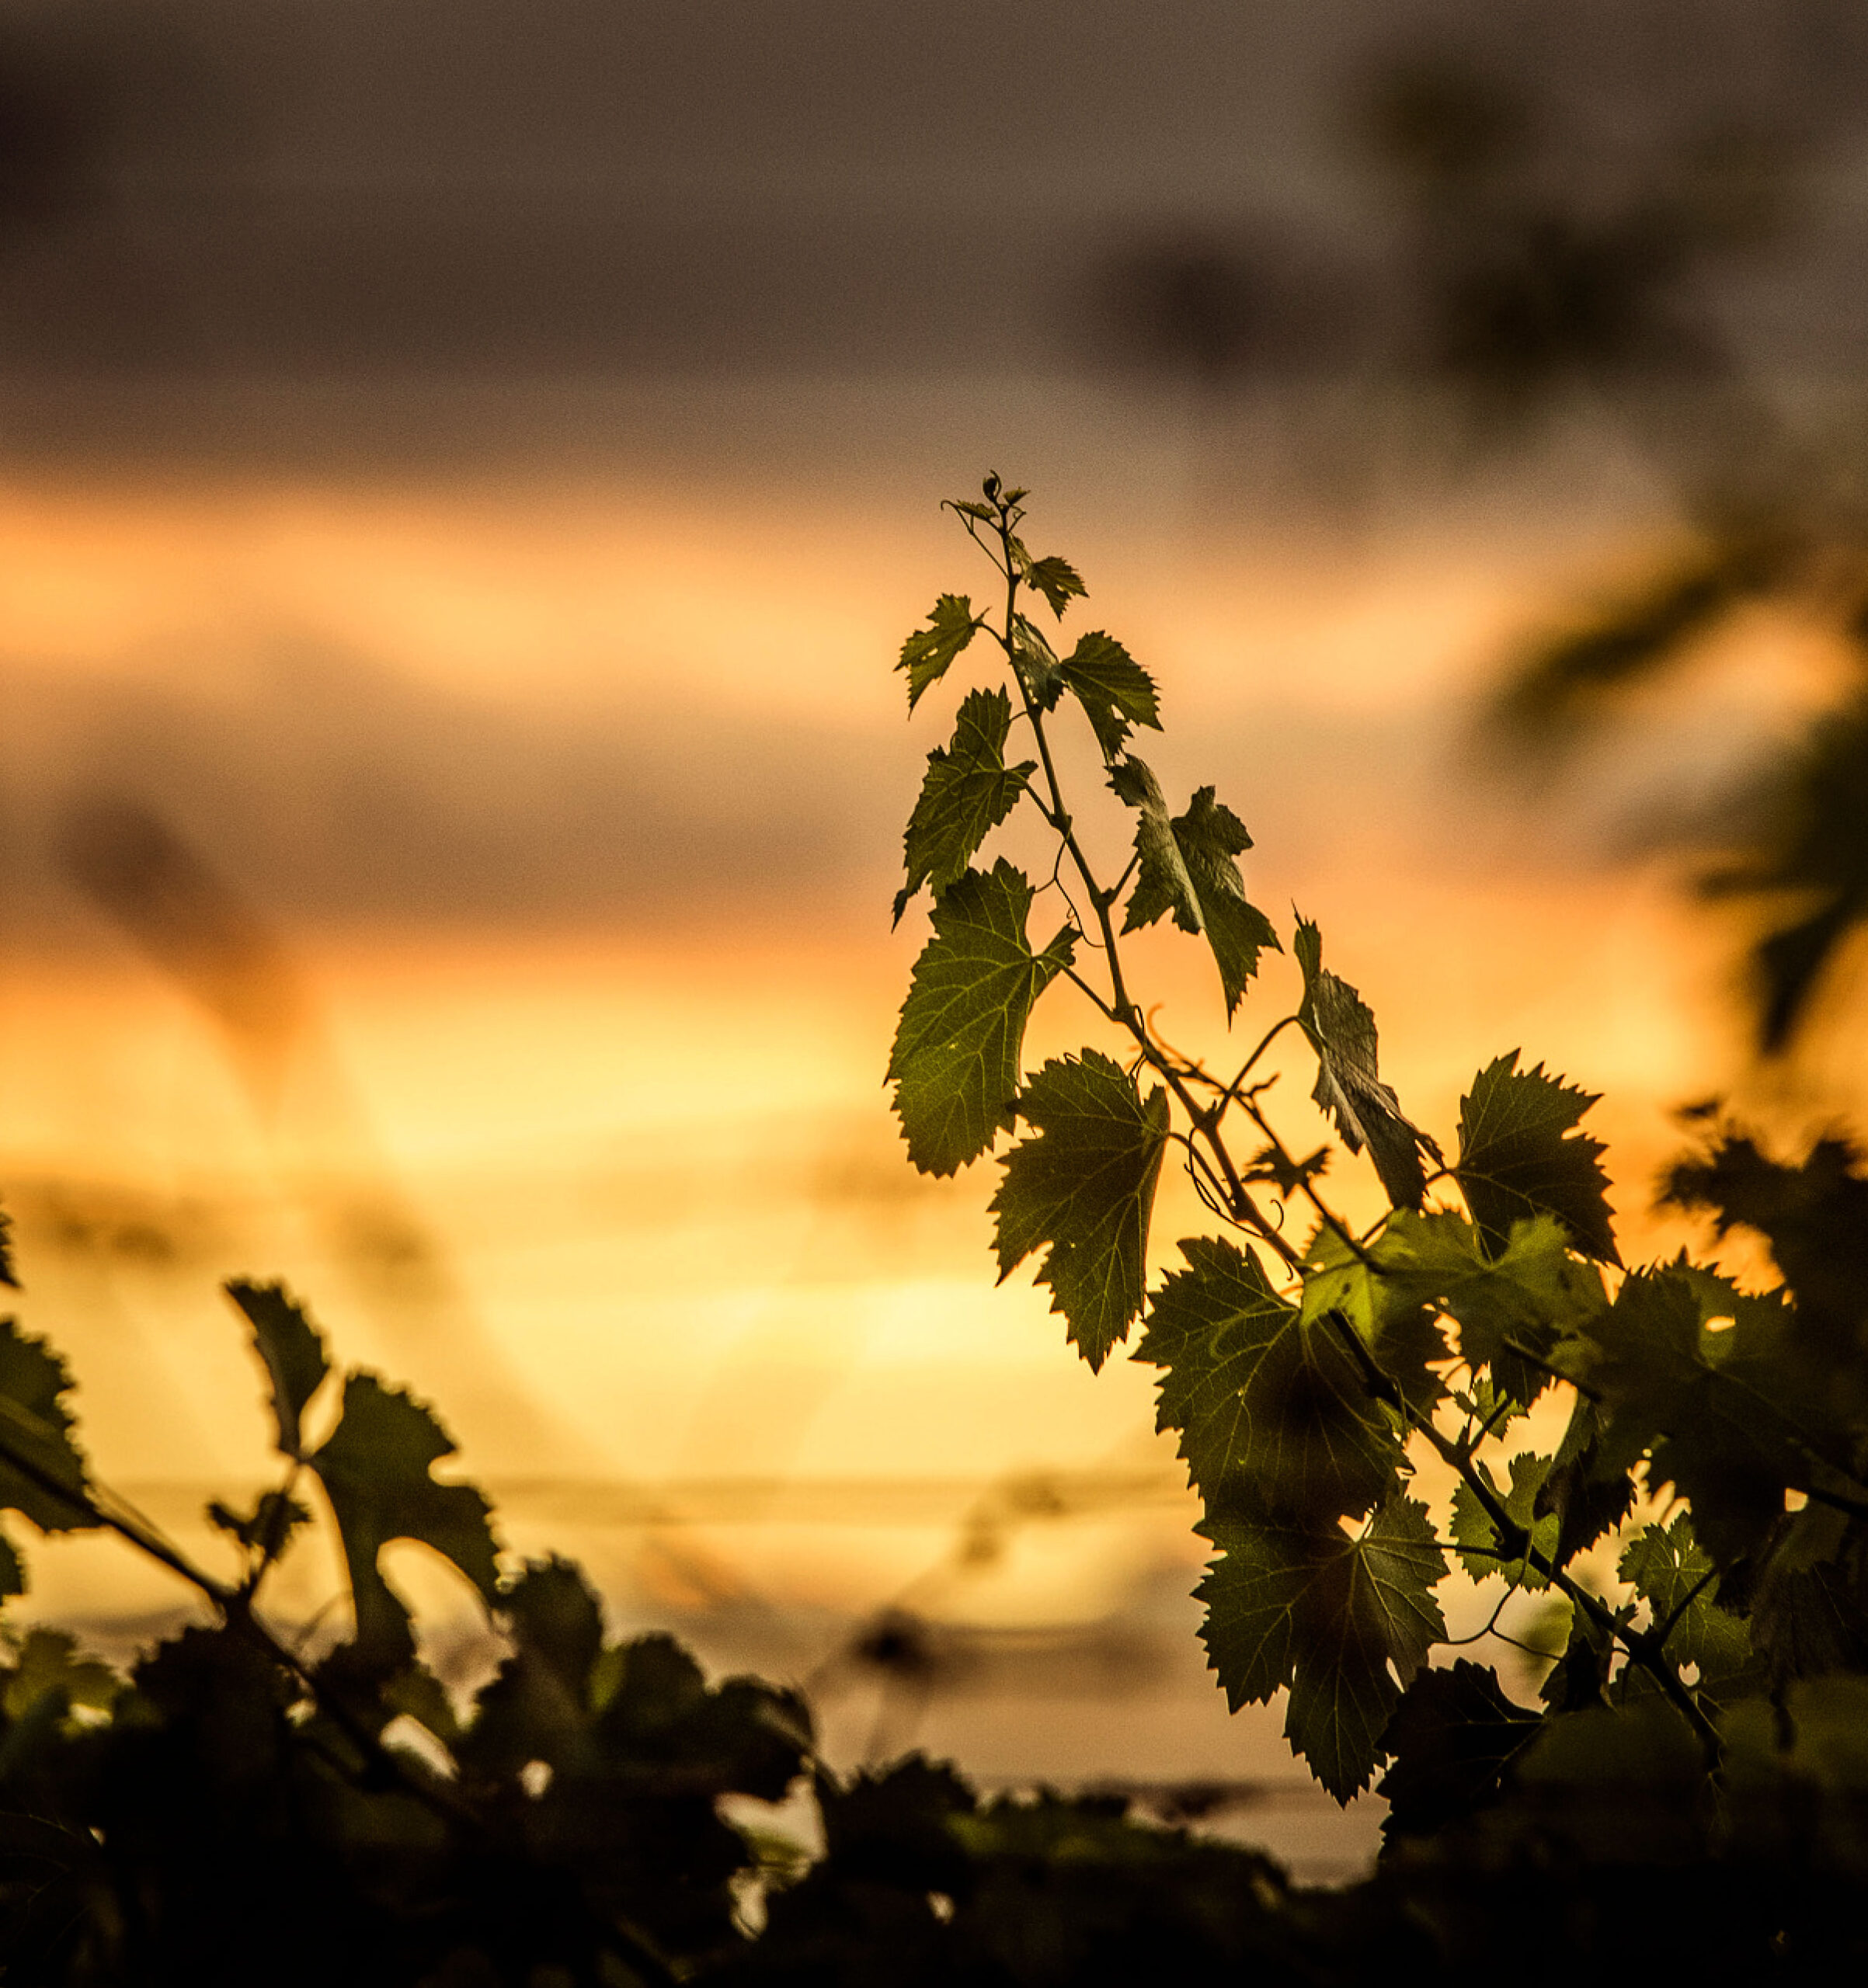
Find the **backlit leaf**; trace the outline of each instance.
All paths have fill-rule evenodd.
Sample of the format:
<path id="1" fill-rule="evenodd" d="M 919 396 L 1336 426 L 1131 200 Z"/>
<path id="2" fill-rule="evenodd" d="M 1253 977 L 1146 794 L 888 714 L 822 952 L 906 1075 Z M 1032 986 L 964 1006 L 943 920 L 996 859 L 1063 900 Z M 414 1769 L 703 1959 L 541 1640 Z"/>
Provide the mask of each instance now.
<path id="1" fill-rule="evenodd" d="M 1299 1306 L 1306 1326 L 1320 1326 L 1333 1315 L 1339 1315 L 1356 1333 L 1383 1374 L 1395 1383 L 1410 1408 L 1428 1414 L 1446 1393 L 1445 1381 L 1435 1367 L 1452 1357 L 1445 1337 L 1423 1300 L 1423 1281 L 1411 1274 L 1395 1230 L 1418 1218 L 1404 1209 L 1391 1215 L 1388 1230 L 1358 1251 L 1334 1229 L 1322 1224 L 1304 1253 L 1306 1270 Z"/>
<path id="2" fill-rule="evenodd" d="M 1059 556 L 1052 555 L 1028 561 L 1022 571 L 1026 582 L 1044 596 L 1055 615 L 1061 619 L 1071 598 L 1085 598 L 1087 592 L 1080 577 L 1070 563 Z"/>
<path id="3" fill-rule="evenodd" d="M 942 594 L 927 617 L 930 625 L 910 634 L 902 645 L 897 669 L 907 673 L 910 707 L 912 711 L 923 693 L 941 678 L 956 657 L 968 646 L 984 620 L 974 614 L 969 596 Z"/>
<path id="4" fill-rule="evenodd" d="M 1022 683 L 1033 704 L 1042 712 L 1053 711 L 1060 699 L 1064 686 L 1059 658 L 1043 632 L 1023 613 L 1014 613 L 1011 628 L 1011 646 L 1013 658 Z"/>
<path id="5" fill-rule="evenodd" d="M 1402 1294 L 1432 1305 L 1457 1322 L 1461 1355 L 1474 1368 L 1486 1370 L 1501 1392 L 1528 1406 L 1553 1377 L 1548 1361 L 1558 1340 L 1587 1328 L 1606 1304 L 1599 1274 L 1570 1253 L 1568 1234 L 1552 1215 L 1516 1222 L 1503 1249 L 1489 1254 L 1475 1225 L 1451 1213 L 1397 1210 L 1372 1251 L 1393 1299 Z"/>
<path id="6" fill-rule="evenodd" d="M 899 1022 L 888 1071 L 912 1163 L 922 1172 L 948 1175 L 979 1157 L 999 1131 L 1013 1125 L 1023 1036 L 1032 1006 L 1053 976 L 1072 960 L 1074 934 L 1066 926 L 1039 954 L 1031 953 L 1024 930 L 1032 895 L 1028 879 L 1003 859 L 988 873 L 968 870 L 942 893 L 932 912 L 934 936 L 917 959 Z"/>
<path id="7" fill-rule="evenodd" d="M 1432 1142 L 1404 1115 L 1394 1091 L 1379 1076 L 1377 1031 L 1372 1014 L 1354 988 L 1321 966 L 1321 934 L 1316 924 L 1299 919 L 1294 947 L 1306 980 L 1299 1019 L 1320 1061 L 1313 1100 L 1332 1120 L 1351 1153 L 1367 1149 L 1389 1199 L 1395 1206 L 1418 1208 L 1424 1191 L 1424 1150 L 1438 1156 Z"/>
<path id="8" fill-rule="evenodd" d="M 1632 1540 L 1622 1555 L 1617 1572 L 1650 1604 L 1654 1632 L 1667 1631 L 1665 1654 L 1676 1663 L 1691 1663 L 1698 1667 L 1701 1687 L 1713 1693 L 1758 1667 L 1745 1619 L 1717 1604 L 1720 1580 L 1711 1559 L 1698 1544 L 1689 1515 L 1680 1512 L 1668 1525 L 1650 1524 Z"/>
<path id="9" fill-rule="evenodd" d="M 1202 1635 L 1232 1708 L 1268 1698 L 1281 1686 L 1290 1686 L 1285 1735 L 1327 1789 L 1342 1802 L 1365 1788 L 1382 1755 L 1382 1737 L 1407 1681 L 1445 1628 L 1431 1591 L 1446 1571 L 1425 1507 L 1401 1497 L 1383 1506 L 1355 1539 L 1335 1527 L 1271 1527 L 1210 1521 L 1200 1528 L 1222 1551 L 1197 1591 L 1209 1610 Z"/>
<path id="10" fill-rule="evenodd" d="M 1510 1585 L 1537 1590 L 1549 1586 L 1547 1576 L 1530 1562 L 1532 1550 L 1548 1560 L 1555 1555 L 1560 1521 L 1554 1511 L 1539 1517 L 1535 1507 L 1550 1466 L 1550 1459 L 1527 1451 L 1511 1460 L 1508 1489 L 1497 1496 L 1508 1517 L 1528 1534 L 1527 1550 L 1508 1558 L 1501 1556 L 1498 1527 L 1474 1492 L 1463 1482 L 1455 1487 L 1451 1534 L 1465 1567 L 1476 1580 L 1500 1574 Z"/>
<path id="11" fill-rule="evenodd" d="M 1057 666 L 1059 682 L 1077 697 L 1090 722 L 1107 760 L 1115 759 L 1136 724 L 1160 730 L 1157 697 L 1153 680 L 1118 641 L 1099 630 L 1086 633 Z"/>
<path id="12" fill-rule="evenodd" d="M 491 1606 L 496 1597 L 499 1576 L 489 1503 L 479 1491 L 469 1485 L 439 1483 L 431 1474 L 433 1464 L 454 1452 L 454 1445 L 430 1410 L 404 1392 L 386 1387 L 370 1374 L 353 1373 L 346 1379 L 341 1420 L 329 1439 L 308 1460 L 323 1485 L 342 1538 L 355 1606 L 357 1654 L 371 1661 L 388 1661 L 412 1653 L 407 1611 L 388 1585 L 378 1568 L 378 1555 L 390 1541 L 408 1538 L 427 1545 L 457 1569 Z"/>
<path id="13" fill-rule="evenodd" d="M 894 902 L 896 920 L 924 882 L 937 895 L 961 875 L 987 835 L 1011 813 L 1036 763 L 1027 761 L 1008 769 L 1003 757 L 1011 725 L 1011 704 L 1007 693 L 1002 690 L 972 691 L 961 702 L 951 746 L 931 752 L 924 785 L 905 833 L 906 882 Z"/>
<path id="14" fill-rule="evenodd" d="M 1254 973 L 1263 949 L 1282 950 L 1270 920 L 1246 898 L 1237 857 L 1253 845 L 1244 825 L 1208 786 L 1197 791 L 1185 813 L 1170 819 L 1158 782 L 1144 762 L 1127 755 L 1111 770 L 1111 786 L 1139 815 L 1134 846 L 1139 861 L 1125 917 L 1125 932 L 1153 924 L 1169 911 L 1182 930 L 1205 935 L 1219 967 L 1229 1020 Z"/>
<path id="15" fill-rule="evenodd" d="M 1544 1072 L 1542 1064 L 1520 1072 L 1516 1050 L 1482 1069 L 1461 1105 L 1459 1156 L 1453 1171 L 1475 1220 L 1492 1246 L 1501 1245 L 1515 1221 L 1543 1213 L 1555 1215 L 1567 1226 L 1577 1248 L 1604 1261 L 1619 1263 L 1598 1140 L 1573 1129 L 1598 1098 Z"/>
<path id="16" fill-rule="evenodd" d="M 322 1338 L 302 1308 L 287 1295 L 281 1284 L 259 1285 L 235 1280 L 226 1285 L 227 1293 L 251 1324 L 256 1348 L 268 1374 L 280 1451 L 294 1458 L 301 1455 L 300 1418 L 329 1368 Z"/>
<path id="17" fill-rule="evenodd" d="M 1157 1428 L 1180 1430 L 1179 1451 L 1211 1512 L 1309 1521 L 1366 1514 L 1395 1485 L 1400 1442 L 1369 1392 L 1332 1318 L 1306 1323 L 1296 1307 L 1273 1293 L 1257 1260 L 1225 1239 L 1200 1238 L 1181 1242 L 1188 1268 L 1170 1274 L 1152 1299 L 1146 1334 L 1134 1357 L 1161 1368 Z"/>
<path id="18" fill-rule="evenodd" d="M 1034 1076 L 1018 1101 L 1018 1115 L 1035 1130 L 1004 1156 L 1005 1176 L 990 1205 L 997 1218 L 996 1244 L 1002 1278 L 1028 1254 L 1049 1246 L 1038 1278 L 1053 1291 L 1052 1309 L 1066 1317 L 1069 1335 L 1093 1369 L 1097 1368 L 1143 1308 L 1149 1220 L 1171 1119 L 1166 1092 L 1157 1087 L 1144 1100 L 1133 1080 L 1107 1056 L 1087 1050 L 1081 1058 L 1049 1062 Z"/>

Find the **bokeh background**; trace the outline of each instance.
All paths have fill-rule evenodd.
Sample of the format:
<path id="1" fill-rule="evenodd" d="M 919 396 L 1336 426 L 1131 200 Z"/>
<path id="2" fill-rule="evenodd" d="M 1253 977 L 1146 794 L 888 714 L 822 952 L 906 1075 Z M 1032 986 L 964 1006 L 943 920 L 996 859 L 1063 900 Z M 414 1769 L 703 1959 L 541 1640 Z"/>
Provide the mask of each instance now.
<path id="1" fill-rule="evenodd" d="M 993 1288 L 985 1169 L 937 1184 L 908 1170 L 881 1081 L 920 914 L 889 928 L 902 827 L 940 718 L 906 719 L 894 654 L 937 592 L 977 584 L 976 555 L 936 507 L 993 469 L 1033 488 L 1031 538 L 1084 572 L 1086 624 L 1116 631 L 1164 686 L 1170 788 L 1212 780 L 1254 832 L 1247 887 L 1281 921 L 1299 903 L 1380 1018 L 1385 1069 L 1416 1118 L 1445 1131 L 1473 1070 L 1515 1046 L 1591 1087 L 1633 1248 L 1681 1239 L 1649 1206 L 1680 1104 L 1719 1091 L 1793 1126 L 1859 1097 L 1845 998 L 1797 1059 L 1757 1065 L 1742 1005 L 1745 907 L 1699 902 L 1691 884 L 1851 667 L 1821 620 L 1762 589 L 1674 680 L 1640 681 L 1587 734 L 1529 739 L 1498 705 L 1539 636 L 1671 555 L 1765 457 L 1856 503 L 1856 356 L 1868 324 L 1868 22 L 1840 0 L 1381 4 L 581 0 L 9 0 L 0 14 L 0 1180 L 17 1226 L 26 1322 L 68 1351 L 101 1471 L 191 1541 L 203 1500 L 259 1479 L 258 1378 L 217 1280 L 284 1276 L 338 1343 L 437 1402 L 519 1549 L 583 1555 L 619 1623 L 675 1626 L 712 1661 L 808 1682 L 838 1759 L 925 1744 L 993 1781 L 1122 1782 L 1272 1843 L 1308 1877 L 1347 1872 L 1373 1845 L 1377 1800 L 1338 1816 L 1285 1753 L 1275 1707 L 1230 1719 L 1199 1663 L 1193 1508 L 1137 1367 L 1090 1376 L 1022 1276 Z M 89 1542 L 42 1545 L 26 1608 L 123 1649 L 186 1607 L 186 1597 Z M 1147 950 L 1168 1037 L 1225 1053 L 1209 967 L 1168 942 Z M 464 1678 L 485 1656 L 461 1596 L 409 1548 L 395 1568 Z M 308 1618 L 332 1580 L 313 1558 L 280 1592 Z M 1157 1253 L 1198 1213 L 1171 1186 Z M 1074 1047 L 1081 1018 L 1060 1012 L 1033 1048 Z"/>

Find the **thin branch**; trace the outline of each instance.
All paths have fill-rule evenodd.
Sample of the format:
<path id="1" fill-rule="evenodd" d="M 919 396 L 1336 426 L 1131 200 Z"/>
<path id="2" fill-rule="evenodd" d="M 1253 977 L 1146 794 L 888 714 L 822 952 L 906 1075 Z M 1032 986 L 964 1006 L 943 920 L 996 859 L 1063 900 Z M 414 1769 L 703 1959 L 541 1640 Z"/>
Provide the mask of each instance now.
<path id="1" fill-rule="evenodd" d="M 1647 1670 L 1691 1727 L 1713 1768 L 1722 1757 L 1722 1744 L 1716 1729 L 1684 1684 L 1652 1632 L 1633 1630 L 1533 1544 L 1529 1534 L 1508 1513 L 1467 1450 L 1447 1437 L 1407 1402 L 1398 1384 L 1381 1368 L 1349 1322 L 1338 1313 L 1334 1321 L 1371 1393 L 1421 1432 L 1441 1458 L 1456 1469 L 1493 1524 L 1498 1545 L 1490 1550 L 1504 1560 L 1522 1560 L 1566 1596 L 1602 1632 L 1622 1645 L 1630 1660 Z"/>

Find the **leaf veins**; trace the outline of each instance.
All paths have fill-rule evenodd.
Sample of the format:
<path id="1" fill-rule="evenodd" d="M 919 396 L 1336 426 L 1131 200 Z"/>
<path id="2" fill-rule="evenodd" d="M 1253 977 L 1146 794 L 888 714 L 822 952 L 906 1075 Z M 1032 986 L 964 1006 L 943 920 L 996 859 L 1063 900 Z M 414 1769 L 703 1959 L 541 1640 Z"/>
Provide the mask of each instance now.
<path id="1" fill-rule="evenodd" d="M 907 881 L 894 902 L 894 917 L 898 923 L 906 905 L 925 882 L 938 895 L 962 874 L 988 834 L 1011 813 L 1036 763 L 1027 761 L 1008 769 L 1003 757 L 1011 725 L 1011 700 L 1002 690 L 972 691 L 961 702 L 951 746 L 931 752 L 924 786 L 906 828 L 904 843 Z"/>
<path id="2" fill-rule="evenodd" d="M 886 1077 L 897 1084 L 894 1101 L 913 1165 L 925 1173 L 951 1174 L 985 1152 L 997 1131 L 1013 1125 L 1023 1034 L 1033 1004 L 1052 978 L 1072 959 L 1073 935 L 1067 926 L 1038 955 L 1031 952 L 1024 930 L 1033 892 L 1024 874 L 1001 859 L 989 873 L 968 870 L 943 892 L 931 912 L 934 934 L 917 961 L 899 1020 Z"/>
<path id="3" fill-rule="evenodd" d="M 1066 1315 L 1069 1336 L 1095 1371 L 1143 1308 L 1148 1222 L 1171 1120 L 1166 1092 L 1157 1087 L 1146 1100 L 1122 1068 L 1099 1052 L 1086 1050 L 1082 1057 L 1049 1062 L 1034 1076 L 1018 1102 L 1018 1114 L 1037 1131 L 1006 1154 L 1004 1177 L 990 1207 L 997 1217 L 996 1243 L 1002 1280 L 1024 1256 L 1049 1245 L 1038 1278 L 1054 1291 L 1052 1309 Z"/>
<path id="4" fill-rule="evenodd" d="M 1157 1427 L 1181 1431 L 1179 1451 L 1209 1509 L 1233 1515 L 1241 1510 L 1289 1521 L 1365 1515 L 1393 1486 L 1400 1448 L 1330 1319 L 1310 1322 L 1272 1291 L 1257 1260 L 1221 1238 L 1182 1241 L 1188 1268 L 1171 1274 L 1154 1297 L 1137 1359 L 1162 1368 Z"/>
<path id="5" fill-rule="evenodd" d="M 1232 1708 L 1269 1698 L 1282 1685 L 1291 1687 L 1285 1734 L 1327 1790 L 1344 1802 L 1366 1787 L 1383 1753 L 1382 1739 L 1405 1683 L 1445 1633 L 1444 1619 L 1431 1591 L 1446 1570 L 1425 1507 L 1400 1497 L 1386 1503 L 1356 1539 L 1335 1527 L 1261 1527 L 1215 1521 L 1199 1528 L 1222 1550 L 1197 1591 L 1209 1611 L 1201 1635 Z"/>
<path id="6" fill-rule="evenodd" d="M 1518 1070 L 1518 1052 L 1515 1050 L 1481 1069 L 1461 1105 L 1459 1157 L 1452 1170 L 1475 1219 L 1491 1248 L 1501 1246 L 1515 1221 L 1543 1213 L 1555 1214 L 1569 1229 L 1578 1249 L 1600 1260 L 1619 1264 L 1606 1197 L 1608 1179 L 1600 1164 L 1601 1142 L 1573 1130 L 1598 1097 L 1546 1072 L 1541 1063 L 1528 1071 Z"/>
<path id="7" fill-rule="evenodd" d="M 1059 682 L 1077 697 L 1089 721 L 1107 760 L 1115 759 L 1136 724 L 1160 730 L 1157 697 L 1153 681 L 1117 640 L 1097 630 L 1082 636 L 1070 654 L 1056 665 Z"/>
<path id="8" fill-rule="evenodd" d="M 1159 782 L 1145 762 L 1126 755 L 1111 772 L 1111 787 L 1139 814 L 1134 844 L 1139 864 L 1123 923 L 1125 932 L 1151 925 L 1170 911 L 1181 930 L 1206 936 L 1219 971 L 1229 1020 L 1254 974 L 1262 949 L 1282 950 L 1271 921 L 1247 899 L 1236 857 L 1253 846 L 1244 825 L 1230 809 L 1217 802 L 1212 786 L 1199 788 L 1184 815 L 1170 819 Z"/>

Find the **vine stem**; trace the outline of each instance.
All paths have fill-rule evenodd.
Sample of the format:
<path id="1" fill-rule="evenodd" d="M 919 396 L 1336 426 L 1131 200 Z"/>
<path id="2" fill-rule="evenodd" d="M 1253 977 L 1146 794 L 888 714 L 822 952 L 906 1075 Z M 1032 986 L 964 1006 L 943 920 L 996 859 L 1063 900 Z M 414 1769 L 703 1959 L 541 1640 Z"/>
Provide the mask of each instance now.
<path id="1" fill-rule="evenodd" d="M 1647 1671 L 1685 1720 L 1702 1746 L 1710 1768 L 1717 1770 L 1724 1756 L 1719 1734 L 1664 1653 L 1664 1637 L 1628 1628 L 1599 1600 L 1534 1545 L 1525 1528 L 1511 1518 L 1467 1447 L 1449 1438 L 1407 1402 L 1397 1383 L 1379 1366 L 1349 1321 L 1338 1313 L 1332 1315 L 1338 1329 L 1362 1374 L 1366 1388 L 1421 1433 L 1442 1459 L 1456 1471 L 1494 1526 L 1501 1559 L 1523 1559 L 1585 1614 L 1598 1629 L 1621 1645 L 1631 1660 Z"/>
<path id="2" fill-rule="evenodd" d="M 1058 834 L 1086 889 L 1101 937 L 1111 981 L 1110 1001 L 1097 1005 L 1134 1038 L 1150 1068 L 1166 1083 L 1212 1152 L 1223 1177 L 1229 1201 L 1242 1222 L 1279 1254 L 1290 1269 L 1299 1269 L 1302 1258 L 1269 1222 L 1244 1183 L 1223 1141 L 1216 1135 L 1217 1116 L 1195 1100 L 1182 1076 L 1153 1041 L 1143 1017 L 1129 995 L 1122 972 L 1118 937 L 1109 911 L 1120 891 L 1101 887 L 1078 839 L 1063 792 L 1040 707 L 1021 665 L 1015 636 L 1019 575 L 1011 548 L 1012 509 L 1002 497 L 997 499 L 1004 560 L 995 561 L 1006 577 L 1005 629 L 994 633 L 1007 654 L 1039 756 L 1049 804 L 1036 796 L 1049 825 Z"/>

